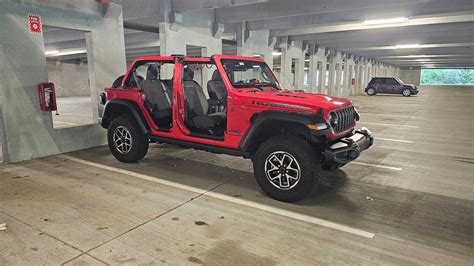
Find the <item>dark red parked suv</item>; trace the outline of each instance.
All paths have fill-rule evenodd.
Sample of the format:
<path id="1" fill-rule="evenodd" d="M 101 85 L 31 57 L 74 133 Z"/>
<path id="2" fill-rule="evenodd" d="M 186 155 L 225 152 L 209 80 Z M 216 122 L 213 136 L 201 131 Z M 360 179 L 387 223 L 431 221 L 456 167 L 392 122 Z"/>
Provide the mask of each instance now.
<path id="1" fill-rule="evenodd" d="M 376 95 L 377 93 L 392 94 L 400 94 L 407 97 L 418 94 L 418 88 L 414 85 L 406 84 L 401 80 L 397 78 L 385 77 L 374 77 L 369 83 L 365 90 L 366 93 L 370 96 Z"/>

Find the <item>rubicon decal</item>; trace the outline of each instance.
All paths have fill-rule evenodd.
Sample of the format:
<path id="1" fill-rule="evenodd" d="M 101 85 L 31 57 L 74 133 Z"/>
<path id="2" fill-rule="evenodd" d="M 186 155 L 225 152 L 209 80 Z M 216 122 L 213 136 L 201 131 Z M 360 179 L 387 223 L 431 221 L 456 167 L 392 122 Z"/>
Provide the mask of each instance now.
<path id="1" fill-rule="evenodd" d="M 312 108 L 303 106 L 290 104 L 278 103 L 268 102 L 258 101 L 256 100 L 251 102 L 253 103 L 251 104 L 256 105 L 270 107 L 277 107 L 290 108 L 304 110 L 312 110 L 310 109 Z"/>

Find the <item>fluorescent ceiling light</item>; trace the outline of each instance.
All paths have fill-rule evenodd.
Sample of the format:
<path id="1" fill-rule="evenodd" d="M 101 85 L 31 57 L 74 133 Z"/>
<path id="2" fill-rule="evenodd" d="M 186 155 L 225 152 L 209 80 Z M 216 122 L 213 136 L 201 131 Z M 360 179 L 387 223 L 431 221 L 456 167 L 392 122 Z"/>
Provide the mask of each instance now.
<path id="1" fill-rule="evenodd" d="M 50 50 L 52 51 L 47 51 L 46 50 L 45 55 L 55 55 L 60 53 L 60 51 L 56 50 Z"/>
<path id="2" fill-rule="evenodd" d="M 425 59 L 415 59 L 415 61 L 431 61 L 431 59 L 427 58 Z"/>
<path id="3" fill-rule="evenodd" d="M 405 57 L 414 58 L 418 58 L 427 57 L 427 55 L 409 55 Z"/>
<path id="4" fill-rule="evenodd" d="M 253 54 L 253 57 L 258 58 L 260 57 L 260 54 Z"/>
<path id="5" fill-rule="evenodd" d="M 397 18 L 380 19 L 370 20 L 366 20 L 361 23 L 364 25 L 375 25 L 384 24 L 401 23 L 406 22 L 410 19 L 406 17 L 395 17 Z"/>
<path id="6" fill-rule="evenodd" d="M 282 54 L 282 52 L 275 51 L 271 54 L 274 56 L 281 56 Z"/>
<path id="7" fill-rule="evenodd" d="M 51 51 L 45 52 L 45 55 L 50 57 L 72 55 L 78 54 L 82 54 L 87 53 L 87 50 L 83 49 L 78 49 L 76 50 L 71 50 L 55 51 Z"/>
<path id="8" fill-rule="evenodd" d="M 421 45 L 419 44 L 404 44 L 402 45 L 396 45 L 395 44 L 394 49 L 406 49 L 417 48 L 421 48 Z"/>
<path id="9" fill-rule="evenodd" d="M 310 62 L 310 59 L 306 59 L 305 62 Z"/>

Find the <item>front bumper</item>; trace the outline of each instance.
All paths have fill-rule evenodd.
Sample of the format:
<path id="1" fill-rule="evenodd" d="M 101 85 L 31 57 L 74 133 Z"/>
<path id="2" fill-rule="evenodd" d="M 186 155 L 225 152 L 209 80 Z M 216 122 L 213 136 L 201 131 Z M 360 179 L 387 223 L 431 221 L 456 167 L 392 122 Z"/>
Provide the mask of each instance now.
<path id="1" fill-rule="evenodd" d="M 369 148 L 373 143 L 374 139 L 371 132 L 367 128 L 363 128 L 356 131 L 352 136 L 344 138 L 333 144 L 324 150 L 324 158 L 323 165 L 331 169 L 336 168 L 352 161 L 358 158 L 361 152 Z"/>

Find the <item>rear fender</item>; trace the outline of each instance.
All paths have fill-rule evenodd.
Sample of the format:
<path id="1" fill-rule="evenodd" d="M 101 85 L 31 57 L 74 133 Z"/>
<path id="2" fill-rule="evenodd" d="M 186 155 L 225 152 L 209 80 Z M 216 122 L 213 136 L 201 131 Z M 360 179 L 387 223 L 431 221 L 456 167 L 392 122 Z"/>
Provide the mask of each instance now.
<path id="1" fill-rule="evenodd" d="M 146 135 L 150 134 L 150 130 L 143 115 L 135 102 L 129 100 L 119 99 L 112 99 L 107 102 L 104 109 L 102 117 L 99 122 L 103 128 L 108 128 L 113 119 L 119 116 L 127 114 L 134 118 L 142 131 Z"/>

